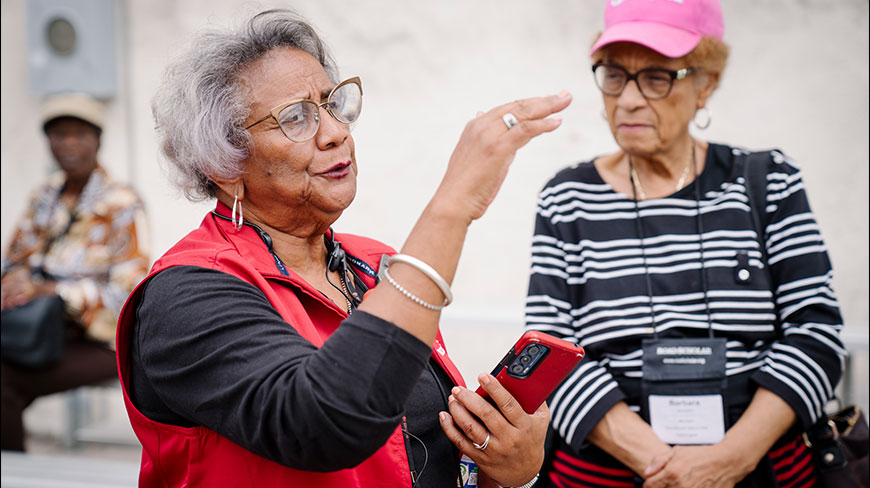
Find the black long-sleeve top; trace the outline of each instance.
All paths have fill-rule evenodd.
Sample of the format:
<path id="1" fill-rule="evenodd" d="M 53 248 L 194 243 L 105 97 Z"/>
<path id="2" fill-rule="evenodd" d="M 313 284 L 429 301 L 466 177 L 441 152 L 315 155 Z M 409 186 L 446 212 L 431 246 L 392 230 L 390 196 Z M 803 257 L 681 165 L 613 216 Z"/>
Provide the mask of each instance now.
<path id="1" fill-rule="evenodd" d="M 379 449 L 406 415 L 408 431 L 413 434 L 409 449 L 417 472 L 427 465 L 417 486 L 444 486 L 455 483 L 458 455 L 438 425 L 438 411 L 445 409 L 451 383 L 447 375 L 429 357 L 432 349 L 409 333 L 373 315 L 355 310 L 319 349 L 288 325 L 256 287 L 226 273 L 193 266 L 177 266 L 160 272 L 147 283 L 137 308 L 130 354 L 129 394 L 136 407 L 151 420 L 182 426 L 204 425 L 257 454 L 291 468 L 315 471 L 332 471 L 355 466 Z"/>

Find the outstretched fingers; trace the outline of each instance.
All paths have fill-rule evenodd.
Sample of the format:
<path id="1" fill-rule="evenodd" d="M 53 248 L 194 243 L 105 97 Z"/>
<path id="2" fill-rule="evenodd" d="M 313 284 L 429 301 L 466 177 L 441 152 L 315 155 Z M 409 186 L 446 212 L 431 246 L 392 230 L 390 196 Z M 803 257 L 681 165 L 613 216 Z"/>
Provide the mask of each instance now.
<path id="1" fill-rule="evenodd" d="M 547 96 L 527 98 L 504 104 L 489 111 L 486 115 L 492 115 L 500 118 L 506 113 L 511 113 L 516 117 L 519 122 L 542 119 L 563 110 L 571 103 L 572 97 L 568 91 L 563 91 L 557 94 Z"/>
<path id="2" fill-rule="evenodd" d="M 550 116 L 563 110 L 571 103 L 572 97 L 566 90 L 558 94 L 549 96 L 524 99 L 509 103 L 496 108 L 491 111 L 491 116 L 503 119 L 503 137 L 511 139 L 515 148 L 522 147 L 535 137 L 544 133 L 553 131 L 561 125 L 562 120 L 559 116 L 551 117 Z"/>
<path id="3" fill-rule="evenodd" d="M 505 104 L 476 117 L 468 122 L 450 159 L 447 172 L 439 188 L 440 202 L 450 212 L 472 220 L 479 218 L 486 210 L 497 194 L 517 151 L 537 135 L 557 129 L 562 119 L 549 116 L 562 110 L 570 104 L 572 98 L 567 91 L 556 95 L 525 99 Z M 502 119 L 508 112 L 516 118 L 515 125 L 512 118 Z"/>

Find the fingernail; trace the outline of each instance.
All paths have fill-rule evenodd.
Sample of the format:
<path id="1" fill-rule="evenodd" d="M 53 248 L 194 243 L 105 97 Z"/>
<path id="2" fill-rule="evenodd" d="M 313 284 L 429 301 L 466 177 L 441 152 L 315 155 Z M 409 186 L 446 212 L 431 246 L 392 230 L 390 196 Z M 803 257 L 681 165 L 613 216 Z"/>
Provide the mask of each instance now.
<path id="1" fill-rule="evenodd" d="M 488 385 L 491 381 L 491 376 L 487 374 L 481 374 L 478 378 L 480 384 L 484 385 Z"/>
<path id="2" fill-rule="evenodd" d="M 442 411 L 443 412 L 439 412 L 439 418 L 441 422 L 446 422 L 448 418 L 448 414 L 447 413 Z"/>
<path id="3" fill-rule="evenodd" d="M 559 92 L 558 96 L 562 98 L 566 98 L 570 96 L 570 92 L 567 90 L 561 90 L 563 91 Z"/>
<path id="4" fill-rule="evenodd" d="M 562 123 L 562 117 L 558 117 L 558 116 L 556 117 L 552 117 L 552 118 L 557 125 Z"/>
<path id="5" fill-rule="evenodd" d="M 457 394 L 461 391 L 459 387 L 457 386 L 456 386 L 452 388 L 451 393 L 454 395 L 459 395 Z"/>

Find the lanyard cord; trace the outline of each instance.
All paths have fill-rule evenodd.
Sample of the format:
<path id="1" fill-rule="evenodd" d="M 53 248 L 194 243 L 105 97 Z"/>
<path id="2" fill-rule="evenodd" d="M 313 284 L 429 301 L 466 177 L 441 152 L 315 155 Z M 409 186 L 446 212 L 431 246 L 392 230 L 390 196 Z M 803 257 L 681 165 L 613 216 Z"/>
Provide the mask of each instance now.
<path id="1" fill-rule="evenodd" d="M 657 338 L 657 323 L 653 308 L 653 299 L 651 279 L 649 269 L 648 260 L 645 247 L 645 238 L 641 219 L 639 209 L 637 190 L 634 184 L 632 184 L 632 190 L 635 213 L 635 223 L 636 231 L 640 244 L 644 269 L 645 282 L 649 301 L 649 314 L 654 337 Z M 634 171 L 632 160 L 629 153 L 628 158 L 630 173 Z"/>
<path id="2" fill-rule="evenodd" d="M 701 198 L 699 176 L 697 170 L 695 150 L 695 144 L 692 140 L 691 155 L 691 162 L 694 178 L 694 191 L 696 207 L 695 223 L 699 241 L 701 282 L 704 299 L 708 329 L 708 336 L 713 339 L 714 335 L 709 300 L 707 276 L 705 266 L 703 227 L 701 216 L 700 202 Z M 639 209 L 637 190 L 634 184 L 631 184 L 636 218 L 635 222 L 636 230 L 640 243 L 644 268 L 645 281 L 649 302 L 649 313 L 654 337 L 658 339 L 657 322 L 653 307 L 653 300 L 652 285 L 645 243 L 645 235 Z M 633 163 L 629 153 L 628 159 L 630 174 L 634 171 Z"/>
<path id="3" fill-rule="evenodd" d="M 243 225 L 249 226 L 257 231 L 261 239 L 266 246 L 268 251 L 271 255 L 279 272 L 284 276 L 290 277 L 290 275 L 285 265 L 278 255 L 274 252 L 273 247 L 272 240 L 268 233 L 256 225 L 245 221 Z M 339 271 L 342 287 L 341 289 L 329 279 L 328 270 L 326 276 L 327 281 L 343 295 L 346 301 L 348 314 L 350 314 L 357 305 L 356 300 L 352 300 L 349 293 L 342 289 L 347 287 L 345 275 L 347 271 L 346 264 L 343 261 Z M 233 220 L 213 210 L 210 212 L 217 217 L 227 221 Z"/>
<path id="4" fill-rule="evenodd" d="M 290 276 L 288 271 L 282 260 L 277 255 L 273 250 L 272 246 L 273 246 L 271 237 L 257 225 L 247 222 L 243 222 L 243 224 L 252 228 L 256 231 L 263 242 L 266 246 L 268 251 L 273 258 L 277 269 L 284 276 Z M 223 220 L 233 222 L 232 219 L 221 214 L 214 210 L 211 211 L 213 216 L 217 217 Z"/>

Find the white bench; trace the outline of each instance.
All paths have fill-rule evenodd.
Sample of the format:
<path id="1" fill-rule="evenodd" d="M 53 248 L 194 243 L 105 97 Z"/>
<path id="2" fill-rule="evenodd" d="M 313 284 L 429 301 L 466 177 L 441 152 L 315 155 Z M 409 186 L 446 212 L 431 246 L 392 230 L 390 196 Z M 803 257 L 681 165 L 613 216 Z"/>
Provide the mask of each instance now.
<path id="1" fill-rule="evenodd" d="M 134 462 L 89 458 L 91 457 L 49 454 L 35 454 L 7 451 L 3 451 L 0 460 L 0 488 L 51 488 L 55 487 L 74 488 L 89 488 L 136 487 L 138 482 L 139 464 Z"/>
<path id="2" fill-rule="evenodd" d="M 139 445 L 123 409 L 123 399 L 120 385 L 117 380 L 98 385 L 84 386 L 65 393 L 66 413 L 66 420 L 61 437 L 61 446 L 67 449 L 75 449 L 81 447 L 82 442 L 113 444 L 135 446 Z"/>

